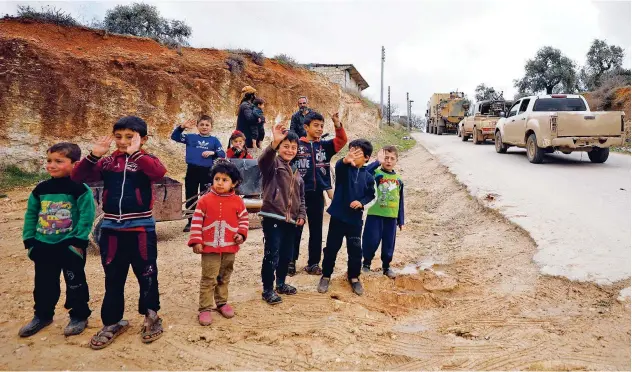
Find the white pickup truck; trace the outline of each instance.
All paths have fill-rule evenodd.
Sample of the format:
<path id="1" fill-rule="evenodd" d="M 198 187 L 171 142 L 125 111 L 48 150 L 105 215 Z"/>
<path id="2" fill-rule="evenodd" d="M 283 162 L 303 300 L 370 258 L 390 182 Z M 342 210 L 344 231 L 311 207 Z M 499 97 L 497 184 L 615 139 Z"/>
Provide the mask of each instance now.
<path id="1" fill-rule="evenodd" d="M 624 142 L 624 113 L 619 111 L 605 112 L 591 112 L 585 99 L 579 95 L 553 94 L 548 95 L 524 97 L 513 104 L 507 113 L 501 113 L 501 119 L 496 123 L 495 136 L 495 147 L 497 153 L 505 153 L 509 147 L 514 146 L 522 147 L 527 149 L 527 158 L 532 163 L 542 163 L 545 153 L 551 153 L 558 151 L 568 154 L 574 151 L 586 151 L 590 160 L 594 163 L 602 163 L 606 161 L 609 155 L 609 146 L 621 146 Z"/>

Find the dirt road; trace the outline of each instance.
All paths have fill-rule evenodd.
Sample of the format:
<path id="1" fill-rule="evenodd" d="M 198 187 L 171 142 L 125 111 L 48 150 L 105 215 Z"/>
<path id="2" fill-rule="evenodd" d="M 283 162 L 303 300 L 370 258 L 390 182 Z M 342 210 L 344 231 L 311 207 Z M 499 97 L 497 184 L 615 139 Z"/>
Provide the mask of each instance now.
<path id="1" fill-rule="evenodd" d="M 483 145 L 475 146 L 470 142 L 464 143 L 454 135 L 440 136 L 417 133 L 416 138 L 466 185 L 474 195 L 482 199 L 493 199 L 491 205 L 512 221 L 524 228 L 531 234 L 539 247 L 534 259 L 544 274 L 562 276 L 575 280 L 594 282 L 600 284 L 609 284 L 630 278 L 630 228 L 631 224 L 630 205 L 631 201 L 630 174 L 631 161 L 629 155 L 612 153 L 605 164 L 592 164 L 585 153 L 547 155 L 544 164 L 532 164 L 527 161 L 525 149 L 510 148 L 507 154 L 496 154 L 492 140 Z"/>
<path id="2" fill-rule="evenodd" d="M 10 192 L 11 201 L 0 200 L 2 230 L 0 257 L 4 265 L 0 275 L 0 369 L 127 369 L 185 369 L 378 370 L 463 369 L 467 370 L 538 369 L 566 369 L 630 370 L 630 301 L 617 302 L 618 291 L 630 282 L 603 287 L 540 275 L 532 259 L 537 247 L 523 231 L 479 205 L 433 156 L 419 145 L 400 160 L 407 190 L 407 229 L 398 237 L 394 265 L 401 275 L 393 281 L 376 272 L 362 277 L 366 289 L 364 297 L 353 296 L 344 279 L 344 262 L 339 262 L 330 293 L 322 296 L 316 292 L 317 277 L 301 274 L 289 280 L 301 293 L 272 308 L 260 300 L 261 231 L 254 231 L 238 255 L 229 295 L 238 315 L 230 321 L 216 316 L 213 325 L 205 328 L 196 324 L 199 271 L 199 257 L 187 250 L 181 222 L 158 223 L 161 302 L 166 334 L 151 346 L 142 344 L 138 332 L 142 318 L 135 312 L 138 290 L 134 278 L 128 280 L 126 314 L 133 327 L 106 350 L 92 351 L 87 347 L 90 336 L 100 328 L 99 309 L 103 293 L 103 271 L 96 256 L 89 257 L 87 269 L 94 312 L 86 334 L 66 339 L 61 335 L 68 318 L 60 305 L 53 325 L 30 339 L 17 338 L 18 328 L 31 317 L 33 269 L 22 247 L 20 231 L 27 192 Z"/>

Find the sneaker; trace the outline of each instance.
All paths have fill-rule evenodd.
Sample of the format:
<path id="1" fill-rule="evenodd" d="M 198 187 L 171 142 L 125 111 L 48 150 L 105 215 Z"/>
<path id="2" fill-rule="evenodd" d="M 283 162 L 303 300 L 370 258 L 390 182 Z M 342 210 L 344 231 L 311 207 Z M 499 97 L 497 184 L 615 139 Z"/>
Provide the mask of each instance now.
<path id="1" fill-rule="evenodd" d="M 271 305 L 275 305 L 281 303 L 282 303 L 282 298 L 273 290 L 264 290 L 262 294 L 262 298 L 269 304 Z"/>
<path id="2" fill-rule="evenodd" d="M 191 228 L 191 222 L 188 222 L 186 226 L 184 227 L 183 232 L 190 232 Z"/>
<path id="3" fill-rule="evenodd" d="M 353 279 L 349 279 L 352 289 L 355 294 L 359 296 L 363 295 L 364 291 L 363 287 L 359 279 L 355 278 Z"/>
<path id="4" fill-rule="evenodd" d="M 363 265 L 362 268 L 362 272 L 365 273 L 370 273 L 371 271 L 371 269 L 369 265 Z"/>
<path id="5" fill-rule="evenodd" d="M 203 326 L 208 326 L 212 324 L 212 315 L 210 311 L 201 311 L 198 316 L 199 324 Z"/>
<path id="6" fill-rule="evenodd" d="M 37 333 L 44 328 L 51 324 L 53 320 L 51 319 L 47 320 L 43 320 L 36 316 L 34 316 L 33 319 L 19 330 L 19 337 L 29 337 Z"/>
<path id="7" fill-rule="evenodd" d="M 289 295 L 293 295 L 297 294 L 297 289 L 294 287 L 286 283 L 285 283 L 280 286 L 277 286 L 276 288 L 276 292 L 280 294 Z"/>
<path id="8" fill-rule="evenodd" d="M 229 319 L 235 316 L 235 314 L 233 308 L 228 304 L 223 304 L 225 305 L 218 306 L 217 311 L 224 317 Z"/>
<path id="9" fill-rule="evenodd" d="M 312 264 L 314 265 L 309 265 L 304 267 L 304 271 L 311 275 L 322 275 L 322 271 L 318 264 Z"/>
<path id="10" fill-rule="evenodd" d="M 70 317 L 70 321 L 64 330 L 64 335 L 67 336 L 79 335 L 80 334 L 84 331 L 88 323 L 88 319 L 81 319 Z"/>
<path id="11" fill-rule="evenodd" d="M 287 274 L 288 276 L 292 276 L 296 275 L 296 261 L 291 261 L 288 266 L 288 270 Z"/>
<path id="12" fill-rule="evenodd" d="M 396 278 L 396 274 L 395 273 L 392 269 L 388 268 L 389 269 L 384 269 L 383 272 L 384 275 L 391 279 L 395 279 Z"/>
<path id="13" fill-rule="evenodd" d="M 326 293 L 328 290 L 330 282 L 330 278 L 321 277 L 317 290 L 320 293 Z"/>

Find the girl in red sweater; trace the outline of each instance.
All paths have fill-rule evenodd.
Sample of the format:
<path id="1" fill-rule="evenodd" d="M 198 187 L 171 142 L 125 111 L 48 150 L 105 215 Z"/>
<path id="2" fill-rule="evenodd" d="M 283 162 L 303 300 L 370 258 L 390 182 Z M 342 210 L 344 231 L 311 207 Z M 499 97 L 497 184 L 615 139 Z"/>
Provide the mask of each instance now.
<path id="1" fill-rule="evenodd" d="M 190 240 L 188 244 L 196 254 L 201 254 L 202 275 L 200 283 L 199 310 L 199 323 L 204 326 L 210 325 L 212 321 L 211 310 L 216 310 L 226 318 L 231 318 L 235 315 L 232 307 L 227 303 L 228 297 L 228 286 L 233 269 L 235 254 L 239 249 L 240 245 L 246 240 L 249 226 L 247 210 L 241 198 L 235 194 L 235 189 L 242 180 L 240 173 L 235 165 L 227 161 L 217 161 L 211 171 L 212 186 L 210 192 L 200 198 L 192 219 Z"/>
<path id="2" fill-rule="evenodd" d="M 229 148 L 226 153 L 226 157 L 229 159 L 237 158 L 235 159 L 253 159 L 245 145 L 246 137 L 241 131 L 235 130 L 232 134 L 229 140 Z"/>

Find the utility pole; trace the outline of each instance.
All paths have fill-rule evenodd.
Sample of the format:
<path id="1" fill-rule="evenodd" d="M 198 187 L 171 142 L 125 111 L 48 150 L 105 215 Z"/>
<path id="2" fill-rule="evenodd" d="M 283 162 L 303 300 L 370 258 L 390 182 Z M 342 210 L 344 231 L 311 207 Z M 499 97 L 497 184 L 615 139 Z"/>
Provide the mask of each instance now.
<path id="1" fill-rule="evenodd" d="M 415 100 L 410 100 L 409 103 L 409 116 L 410 118 L 408 122 L 408 129 L 409 133 L 411 131 L 412 115 L 412 104 L 414 101 Z"/>
<path id="2" fill-rule="evenodd" d="M 381 76 L 380 97 L 380 114 L 382 118 L 381 124 L 382 123 L 383 123 L 384 110 L 382 109 L 384 108 L 383 103 L 383 93 L 384 73 L 385 52 L 385 50 L 384 46 L 382 46 L 381 51 Z"/>
<path id="3" fill-rule="evenodd" d="M 388 86 L 388 95 L 387 102 L 388 100 L 387 107 L 387 125 L 390 126 L 391 124 L 391 109 L 390 90 L 390 86 Z"/>
<path id="4" fill-rule="evenodd" d="M 406 92 L 406 127 L 410 128 L 410 102 L 408 98 L 408 92 Z"/>

